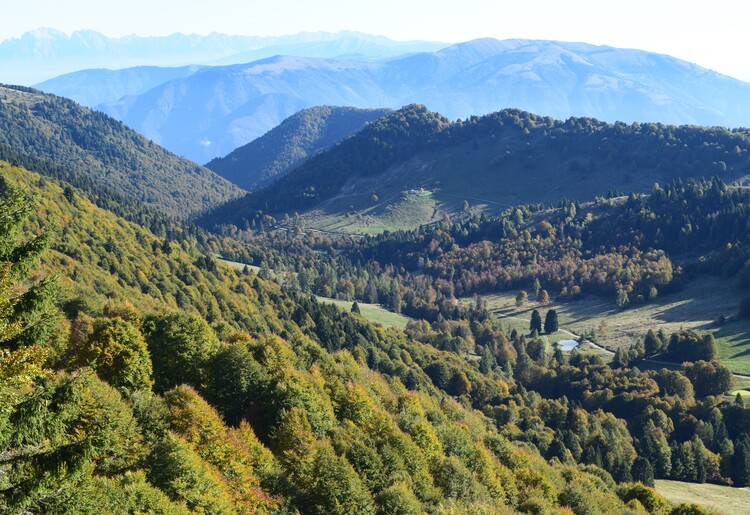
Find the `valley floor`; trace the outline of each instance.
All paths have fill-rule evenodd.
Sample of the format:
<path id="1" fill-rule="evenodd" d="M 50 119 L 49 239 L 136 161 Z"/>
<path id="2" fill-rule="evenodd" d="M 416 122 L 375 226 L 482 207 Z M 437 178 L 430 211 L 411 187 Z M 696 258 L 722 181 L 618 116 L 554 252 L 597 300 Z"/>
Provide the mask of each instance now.
<path id="1" fill-rule="evenodd" d="M 544 306 L 532 301 L 519 308 L 515 304 L 516 291 L 483 296 L 492 311 L 517 330 L 527 332 L 531 313 L 535 309 L 539 309 L 543 316 L 548 309 L 558 310 L 561 331 L 550 337 L 552 342 L 569 337 L 565 332 L 588 335 L 593 331 L 595 341 L 608 349 L 629 348 L 650 329 L 663 329 L 668 334 L 681 328 L 712 331 L 716 339 L 719 350 L 719 359 L 734 372 L 740 374 L 750 374 L 750 320 L 731 320 L 720 327 L 712 323 L 721 315 L 729 317 L 735 315 L 743 294 L 734 281 L 715 277 L 703 277 L 690 282 L 679 292 L 663 295 L 651 302 L 638 305 L 632 304 L 626 309 L 619 309 L 613 299 L 590 296 L 584 299 L 570 302 L 550 302 Z"/>

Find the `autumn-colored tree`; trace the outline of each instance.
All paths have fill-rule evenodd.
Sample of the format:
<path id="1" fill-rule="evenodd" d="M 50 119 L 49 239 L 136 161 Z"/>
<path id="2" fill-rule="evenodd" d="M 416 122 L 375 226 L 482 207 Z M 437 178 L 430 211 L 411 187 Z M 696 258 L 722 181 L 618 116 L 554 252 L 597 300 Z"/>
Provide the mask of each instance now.
<path id="1" fill-rule="evenodd" d="M 137 390 L 150 390 L 153 384 L 152 376 L 152 365 L 146 342 L 138 329 L 128 322 L 120 318 L 102 318 L 94 321 L 92 333 L 86 342 L 77 349 L 77 359 L 80 364 L 90 364 L 97 372 L 99 376 L 113 386 L 120 388 L 125 393 L 131 393 Z"/>

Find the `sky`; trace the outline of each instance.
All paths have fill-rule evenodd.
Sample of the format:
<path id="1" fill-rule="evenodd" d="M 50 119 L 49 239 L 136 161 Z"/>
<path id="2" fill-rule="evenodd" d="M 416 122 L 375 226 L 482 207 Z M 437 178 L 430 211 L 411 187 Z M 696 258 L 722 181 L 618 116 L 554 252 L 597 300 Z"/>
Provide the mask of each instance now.
<path id="1" fill-rule="evenodd" d="M 750 0 L 524 0 L 262 0 L 36 0 L 32 3 L 13 2 L 3 6 L 3 22 L 0 26 L 0 40 L 19 36 L 27 31 L 42 27 L 55 28 L 67 33 L 82 29 L 96 30 L 112 37 L 134 34 L 145 36 L 170 34 L 176 32 L 206 34 L 213 32 L 243 35 L 281 35 L 307 31 L 330 31 L 351 30 L 383 35 L 398 40 L 414 39 L 451 42 L 465 41 L 481 37 L 543 39 L 584 42 L 665 53 L 746 81 L 750 82 L 750 59 L 747 24 L 750 19 Z"/>

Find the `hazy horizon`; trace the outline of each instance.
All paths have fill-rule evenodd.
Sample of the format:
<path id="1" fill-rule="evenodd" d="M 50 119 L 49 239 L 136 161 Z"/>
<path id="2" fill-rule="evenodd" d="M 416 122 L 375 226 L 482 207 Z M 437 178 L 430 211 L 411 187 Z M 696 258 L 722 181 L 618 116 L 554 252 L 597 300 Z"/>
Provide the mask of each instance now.
<path id="1" fill-rule="evenodd" d="M 739 56 L 745 45 L 745 21 L 750 15 L 750 3 L 731 0 L 709 6 L 698 0 L 654 2 L 643 0 L 634 0 L 627 3 L 604 3 L 591 0 L 576 0 L 564 3 L 548 0 L 520 3 L 504 3 L 487 0 L 466 0 L 459 8 L 446 1 L 400 2 L 396 0 L 382 0 L 377 3 L 353 3 L 340 0 L 322 0 L 313 4 L 288 0 L 261 4 L 253 3 L 239 4 L 226 0 L 217 0 L 209 4 L 195 0 L 153 2 L 149 0 L 132 0 L 126 3 L 79 0 L 72 5 L 51 0 L 39 0 L 33 10 L 14 6 L 5 10 L 7 23 L 0 27 L 0 42 L 43 27 L 49 27 L 67 34 L 80 30 L 92 30 L 117 39 L 127 35 L 164 36 L 176 33 L 205 35 L 213 33 L 262 37 L 291 35 L 303 32 L 329 32 L 350 31 L 383 36 L 395 41 L 423 41 L 456 43 L 480 38 L 548 40 L 585 43 L 642 50 L 669 55 L 744 81 L 750 81 L 750 61 Z"/>

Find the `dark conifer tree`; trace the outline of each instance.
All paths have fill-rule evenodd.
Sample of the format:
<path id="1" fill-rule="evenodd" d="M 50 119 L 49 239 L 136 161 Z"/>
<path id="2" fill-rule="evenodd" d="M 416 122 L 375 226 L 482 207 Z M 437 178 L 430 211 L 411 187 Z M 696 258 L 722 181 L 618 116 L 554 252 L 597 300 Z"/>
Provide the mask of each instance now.
<path id="1" fill-rule="evenodd" d="M 531 314 L 530 327 L 530 333 L 536 331 L 538 334 L 542 332 L 542 318 L 538 310 L 534 309 Z"/>
<path id="2" fill-rule="evenodd" d="M 544 331 L 548 334 L 552 334 L 556 332 L 559 328 L 557 311 L 551 308 L 547 313 L 545 318 L 544 327 Z"/>
<path id="3" fill-rule="evenodd" d="M 734 453 L 731 460 L 731 477 L 733 482 L 733 486 L 738 487 L 745 487 L 750 486 L 750 436 L 743 434 L 734 446 Z"/>

